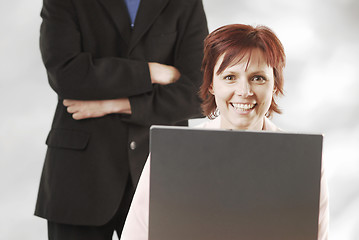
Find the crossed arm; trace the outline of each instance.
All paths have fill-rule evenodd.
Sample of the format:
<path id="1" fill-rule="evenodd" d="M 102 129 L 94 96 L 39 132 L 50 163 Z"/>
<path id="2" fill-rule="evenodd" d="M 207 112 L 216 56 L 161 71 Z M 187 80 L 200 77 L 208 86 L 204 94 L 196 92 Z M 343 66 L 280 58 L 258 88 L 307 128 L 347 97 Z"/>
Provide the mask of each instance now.
<path id="1" fill-rule="evenodd" d="M 108 114 L 117 113 L 128 114 L 132 114 L 130 102 L 128 98 L 118 98 L 120 99 L 98 100 L 76 100 L 66 99 L 62 102 L 67 108 L 67 110 L 72 116 L 75 120 L 79 120 L 89 118 L 93 118 L 102 117 Z M 153 62 L 149 62 L 148 64 L 150 72 L 151 82 L 152 84 L 156 84 L 165 85 L 176 82 L 180 77 L 181 75 L 177 68 L 171 66 Z"/>

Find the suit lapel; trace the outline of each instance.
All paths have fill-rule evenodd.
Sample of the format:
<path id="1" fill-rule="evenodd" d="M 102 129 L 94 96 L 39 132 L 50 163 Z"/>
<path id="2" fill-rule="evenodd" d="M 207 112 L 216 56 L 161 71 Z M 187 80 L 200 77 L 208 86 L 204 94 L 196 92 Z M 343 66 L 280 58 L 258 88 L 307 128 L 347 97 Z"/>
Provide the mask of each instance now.
<path id="1" fill-rule="evenodd" d="M 129 53 L 133 48 L 137 43 L 138 43 L 141 38 L 147 31 L 153 23 L 154 21 L 159 15 L 168 2 L 170 0 L 141 0 L 139 8 L 136 17 L 135 22 L 135 26 L 131 37 Z"/>
<path id="2" fill-rule="evenodd" d="M 113 19 L 120 33 L 124 40 L 129 46 L 130 42 L 131 34 L 130 18 L 127 9 L 127 7 L 123 0 L 98 0 L 104 7 L 109 13 L 109 14 Z"/>

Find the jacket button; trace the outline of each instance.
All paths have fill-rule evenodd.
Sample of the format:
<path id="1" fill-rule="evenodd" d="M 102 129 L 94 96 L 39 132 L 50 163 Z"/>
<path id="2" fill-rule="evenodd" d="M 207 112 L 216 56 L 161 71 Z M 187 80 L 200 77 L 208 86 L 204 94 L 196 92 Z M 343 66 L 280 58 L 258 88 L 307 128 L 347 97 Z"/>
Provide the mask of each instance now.
<path id="1" fill-rule="evenodd" d="M 130 148 L 131 150 L 135 150 L 136 148 L 136 142 L 134 141 L 133 140 L 130 144 Z"/>

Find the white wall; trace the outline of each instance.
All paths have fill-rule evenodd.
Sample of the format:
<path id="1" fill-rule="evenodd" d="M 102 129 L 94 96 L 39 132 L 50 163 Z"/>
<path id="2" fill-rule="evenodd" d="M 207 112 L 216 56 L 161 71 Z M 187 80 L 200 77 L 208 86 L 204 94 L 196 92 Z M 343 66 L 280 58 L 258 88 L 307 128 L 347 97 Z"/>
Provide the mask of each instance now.
<path id="1" fill-rule="evenodd" d="M 328 177 L 330 196 L 330 234 L 332 240 L 355 240 L 359 238 L 359 125 L 358 117 L 359 113 L 359 69 L 359 2 L 355 0 L 305 0 L 297 1 L 275 0 L 204 0 L 210 31 L 225 24 L 238 23 L 267 25 L 275 31 L 285 46 L 287 57 L 287 66 L 285 72 L 285 84 L 286 96 L 279 102 L 284 111 L 282 115 L 274 117 L 274 121 L 281 127 L 290 131 L 325 133 L 324 159 Z M 0 239 L 13 240 L 23 239 L 32 240 L 46 239 L 46 221 L 33 216 L 38 184 L 46 148 L 44 143 L 51 123 L 56 101 L 56 96 L 48 85 L 45 71 L 42 65 L 38 46 L 41 0 L 15 0 L 0 4 L 0 62 L 0 192 Z"/>

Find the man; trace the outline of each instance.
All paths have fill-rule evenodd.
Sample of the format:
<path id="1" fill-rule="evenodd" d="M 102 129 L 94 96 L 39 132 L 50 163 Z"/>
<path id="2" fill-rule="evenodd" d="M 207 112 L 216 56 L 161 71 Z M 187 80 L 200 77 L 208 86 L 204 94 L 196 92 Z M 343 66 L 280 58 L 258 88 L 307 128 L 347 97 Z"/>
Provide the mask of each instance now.
<path id="1" fill-rule="evenodd" d="M 202 57 L 203 40 L 208 33 L 206 19 L 201 0 L 44 0 L 41 15 L 43 19 L 41 27 L 40 45 L 43 61 L 47 71 L 50 85 L 58 95 L 58 102 L 51 130 L 46 141 L 48 146 L 39 191 L 35 214 L 48 220 L 48 229 L 49 239 L 62 239 L 71 240 L 112 239 L 114 229 L 120 236 L 130 202 L 148 153 L 148 143 L 149 127 L 153 124 L 186 125 L 188 119 L 200 115 L 200 106 L 197 93 L 201 80 L 200 68 Z M 80 105 L 100 106 L 101 114 L 89 114 L 76 107 Z"/>

